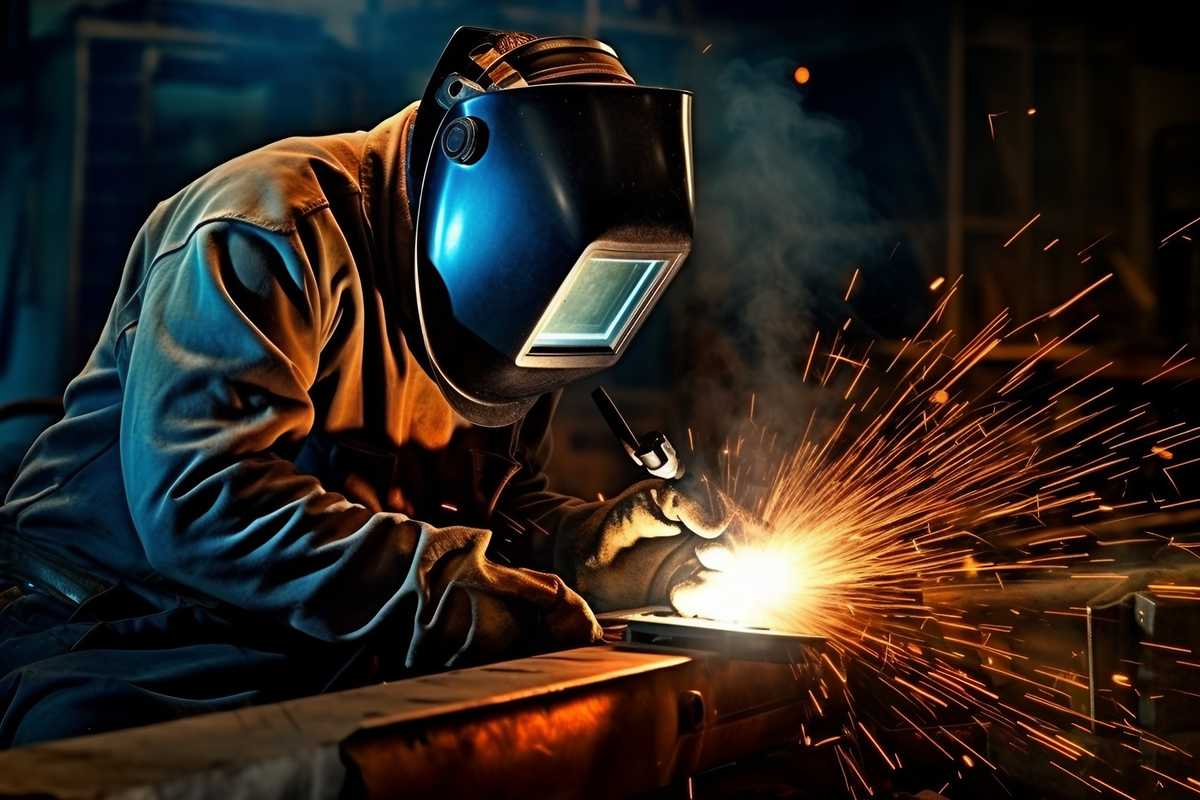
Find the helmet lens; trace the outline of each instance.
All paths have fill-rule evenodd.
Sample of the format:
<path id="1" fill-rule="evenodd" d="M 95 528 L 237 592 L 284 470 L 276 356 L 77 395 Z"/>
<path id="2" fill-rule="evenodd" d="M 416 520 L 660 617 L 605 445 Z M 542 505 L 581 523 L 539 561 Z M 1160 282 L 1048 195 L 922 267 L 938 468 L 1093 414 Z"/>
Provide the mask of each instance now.
<path id="1" fill-rule="evenodd" d="M 581 264 L 563 294 L 549 312 L 549 318 L 532 342 L 532 351 L 585 350 L 591 352 L 613 352 L 628 324 L 668 263 L 668 259 L 623 258 L 604 256 L 591 256 Z"/>

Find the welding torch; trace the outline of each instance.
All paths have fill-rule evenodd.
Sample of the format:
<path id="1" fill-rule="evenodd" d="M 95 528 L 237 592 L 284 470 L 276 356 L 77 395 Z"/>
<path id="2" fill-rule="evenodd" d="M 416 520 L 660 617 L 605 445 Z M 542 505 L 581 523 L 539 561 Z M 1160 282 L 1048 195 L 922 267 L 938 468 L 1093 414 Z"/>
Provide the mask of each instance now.
<path id="1" fill-rule="evenodd" d="M 671 480 L 681 478 L 684 473 L 684 468 L 672 444 L 665 434 L 659 431 L 651 431 L 640 437 L 635 435 L 613 400 L 603 387 L 597 387 L 592 393 L 593 400 L 612 431 L 632 460 L 647 471 L 651 476 Z"/>

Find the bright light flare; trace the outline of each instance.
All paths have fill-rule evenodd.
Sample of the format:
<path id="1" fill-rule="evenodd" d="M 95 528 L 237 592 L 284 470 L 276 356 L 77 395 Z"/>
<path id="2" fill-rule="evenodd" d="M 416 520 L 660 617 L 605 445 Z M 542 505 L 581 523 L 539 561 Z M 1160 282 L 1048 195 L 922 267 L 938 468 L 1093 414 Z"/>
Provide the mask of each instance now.
<path id="1" fill-rule="evenodd" d="M 698 556 L 704 570 L 693 580 L 678 587 L 672 595 L 672 603 L 681 615 L 791 632 L 808 632 L 805 625 L 811 619 L 812 601 L 817 582 L 812 563 L 802 542 L 779 539 L 773 543 L 769 540 L 742 547 L 715 544 L 699 549 Z"/>

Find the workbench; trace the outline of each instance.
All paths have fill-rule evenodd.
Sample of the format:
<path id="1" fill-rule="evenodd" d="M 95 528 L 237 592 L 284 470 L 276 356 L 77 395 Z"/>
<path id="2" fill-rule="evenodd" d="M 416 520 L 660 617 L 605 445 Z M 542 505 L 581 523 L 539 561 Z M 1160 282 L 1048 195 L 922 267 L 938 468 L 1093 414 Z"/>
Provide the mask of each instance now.
<path id="1" fill-rule="evenodd" d="M 819 668 L 811 653 L 787 663 L 739 660 L 722 654 L 607 644 L 430 675 L 331 694 L 0 752 L 0 797 L 105 798 L 198 798 L 473 797 L 508 798 L 625 797 L 662 789 L 686 792 L 691 775 L 795 739 L 811 709 L 807 693 Z"/>

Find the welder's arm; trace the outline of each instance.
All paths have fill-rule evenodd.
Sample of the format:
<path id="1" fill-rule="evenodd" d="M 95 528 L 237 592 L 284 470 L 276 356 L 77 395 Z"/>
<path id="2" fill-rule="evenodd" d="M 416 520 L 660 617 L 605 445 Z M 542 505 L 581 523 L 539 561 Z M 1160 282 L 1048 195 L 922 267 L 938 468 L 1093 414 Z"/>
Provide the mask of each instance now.
<path id="1" fill-rule="evenodd" d="M 580 600 L 555 577 L 501 567 L 482 558 L 489 532 L 470 528 L 435 528 L 395 513 L 375 513 L 323 488 L 316 478 L 300 473 L 287 458 L 296 452 L 313 424 L 314 408 L 308 393 L 318 376 L 320 351 L 335 321 L 332 273 L 338 259 L 322 251 L 335 232 L 308 218 L 304 229 L 289 236 L 234 222 L 209 223 L 196 230 L 183 250 L 164 256 L 153 268 L 143 292 L 139 322 L 119 339 L 117 353 L 125 387 L 120 436 L 122 467 L 132 516 L 152 568 L 186 589 L 276 620 L 321 640 L 352 640 L 381 630 L 413 632 L 410 663 L 427 651 L 444 655 L 469 650 L 475 633 L 503 638 L 513 629 L 501 615 L 519 607 L 531 609 L 543 622 L 542 629 L 572 642 L 589 640 L 596 624 Z"/>

